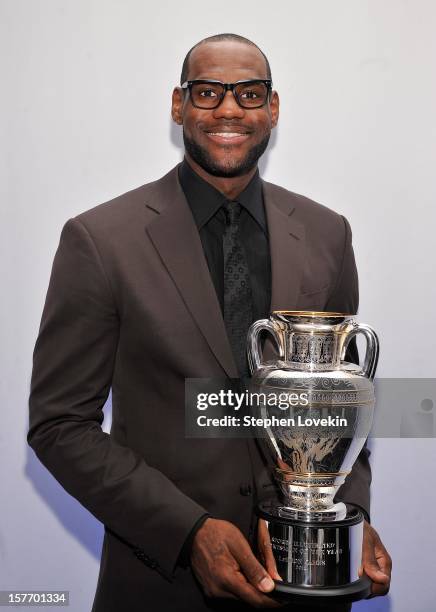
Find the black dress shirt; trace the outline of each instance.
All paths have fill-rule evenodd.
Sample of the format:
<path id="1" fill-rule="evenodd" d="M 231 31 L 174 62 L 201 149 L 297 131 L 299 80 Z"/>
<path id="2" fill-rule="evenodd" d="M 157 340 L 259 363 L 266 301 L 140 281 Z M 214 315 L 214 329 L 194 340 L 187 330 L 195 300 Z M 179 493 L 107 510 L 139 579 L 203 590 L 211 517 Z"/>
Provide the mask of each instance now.
<path id="1" fill-rule="evenodd" d="M 239 235 L 246 259 L 249 272 L 252 292 L 253 321 L 269 316 L 271 295 L 271 268 L 267 224 L 264 206 L 261 181 L 257 170 L 249 184 L 233 201 L 239 202 L 242 207 L 239 223 Z M 222 311 L 224 302 L 224 276 L 223 235 L 226 225 L 226 218 L 223 206 L 228 200 L 224 195 L 203 179 L 190 167 L 185 159 L 179 168 L 179 179 L 196 223 L 211 276 Z"/>

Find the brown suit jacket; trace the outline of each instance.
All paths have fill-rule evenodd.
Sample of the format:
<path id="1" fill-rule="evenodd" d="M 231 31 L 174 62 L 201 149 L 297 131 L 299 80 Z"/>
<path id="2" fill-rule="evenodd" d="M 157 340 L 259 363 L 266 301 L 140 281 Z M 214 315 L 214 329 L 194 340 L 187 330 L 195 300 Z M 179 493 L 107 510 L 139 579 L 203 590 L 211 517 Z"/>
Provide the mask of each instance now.
<path id="1" fill-rule="evenodd" d="M 205 513 L 234 522 L 248 538 L 253 532 L 253 501 L 271 491 L 271 484 L 255 442 L 245 440 L 187 439 L 184 432 L 184 382 L 187 377 L 238 377 L 219 305 L 192 214 L 179 183 L 176 167 L 160 180 L 138 188 L 69 220 L 64 227 L 55 259 L 35 351 L 30 400 L 29 444 L 58 481 L 106 526 L 99 580 L 93 610 L 99 612 L 154 610 L 204 610 L 218 602 L 206 602 L 189 568 L 178 567 L 177 560 L 182 547 L 195 522 Z M 264 198 L 271 246 L 272 286 L 271 309 L 357 311 L 358 287 L 349 225 L 342 216 L 306 198 L 263 181 Z M 370 468 L 364 450 L 338 496 L 343 500 L 356 503 L 369 511 Z M 103 406 L 112 387 L 113 413 L 111 435 L 102 432 Z"/>

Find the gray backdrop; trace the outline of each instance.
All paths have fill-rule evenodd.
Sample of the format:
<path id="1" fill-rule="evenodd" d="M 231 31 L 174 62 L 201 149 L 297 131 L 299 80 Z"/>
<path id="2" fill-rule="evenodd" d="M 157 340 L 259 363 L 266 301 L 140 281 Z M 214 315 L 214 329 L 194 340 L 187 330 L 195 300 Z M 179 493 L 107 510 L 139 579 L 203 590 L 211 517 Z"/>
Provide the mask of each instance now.
<path id="1" fill-rule="evenodd" d="M 430 0 L 291 0 L 271 2 L 223 0 L 217 3 L 189 0 L 151 4 L 137 0 L 0 0 L 0 52 L 1 72 L 0 121 L 1 163 L 1 377 L 2 415 L 0 433 L 0 589 L 69 589 L 72 612 L 89 611 L 95 588 L 102 533 L 101 525 L 62 490 L 26 447 L 27 401 L 32 353 L 53 258 L 63 224 L 69 217 L 163 174 L 181 158 L 181 132 L 171 124 L 169 109 L 172 87 L 178 80 L 182 59 L 190 46 L 204 36 L 223 31 L 233 31 L 254 39 L 268 55 L 282 104 L 280 123 L 262 167 L 263 177 L 322 202 L 348 217 L 353 228 L 361 291 L 360 319 L 375 326 L 382 341 L 379 376 L 432 377 L 435 373 L 434 333 L 427 331 L 433 321 L 435 298 L 434 265 L 436 133 L 435 122 L 436 5 Z M 358 611 L 428 612 L 434 605 L 434 552 L 436 537 L 433 523 L 435 439 L 392 439 L 373 441 L 373 522 L 395 559 L 391 596 L 355 605 Z"/>

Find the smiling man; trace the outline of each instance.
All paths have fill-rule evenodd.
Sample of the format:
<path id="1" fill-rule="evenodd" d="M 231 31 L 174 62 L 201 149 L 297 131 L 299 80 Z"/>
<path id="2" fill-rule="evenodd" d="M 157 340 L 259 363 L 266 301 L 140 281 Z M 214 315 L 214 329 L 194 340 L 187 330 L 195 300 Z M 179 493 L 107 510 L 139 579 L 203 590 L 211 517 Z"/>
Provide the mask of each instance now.
<path id="1" fill-rule="evenodd" d="M 217 188 L 225 186 L 227 198 L 235 197 L 251 179 L 257 167 L 257 162 L 267 147 L 272 129 L 277 124 L 279 104 L 277 93 L 271 91 L 271 73 L 266 59 L 256 46 L 235 40 L 212 38 L 191 50 L 182 70 L 181 89 L 176 88 L 173 97 L 173 119 L 182 125 L 186 156 L 190 165 L 201 177 L 210 182 L 211 175 Z M 232 83 L 223 83 L 222 78 L 230 78 Z M 241 55 L 241 43 L 245 47 Z M 217 44 L 221 49 L 217 55 Z"/>
<path id="2" fill-rule="evenodd" d="M 63 230 L 53 268 L 35 352 L 31 389 L 29 443 L 56 479 L 106 526 L 101 569 L 93 608 L 94 612 L 230 610 L 278 606 L 271 595 L 277 576 L 253 509 L 258 500 L 274 491 L 256 442 L 237 439 L 186 439 L 184 431 L 184 379 L 235 377 L 248 374 L 245 340 L 249 324 L 276 309 L 356 311 L 358 304 L 357 280 L 349 226 L 345 218 L 299 195 L 260 180 L 257 164 L 278 121 L 279 97 L 272 87 L 269 61 L 254 43 L 234 34 L 222 34 L 201 41 L 185 57 L 180 86 L 173 91 L 172 118 L 183 127 L 185 159 L 164 177 L 68 220 Z M 389 589 L 390 559 L 374 529 L 365 522 L 363 568 L 373 580 L 373 594 L 383 594 Z M 340 499 L 358 505 L 369 518 L 370 465 L 364 449 L 340 492 Z M 113 418 L 110 436 L 102 432 L 103 407 L 112 386 Z"/>

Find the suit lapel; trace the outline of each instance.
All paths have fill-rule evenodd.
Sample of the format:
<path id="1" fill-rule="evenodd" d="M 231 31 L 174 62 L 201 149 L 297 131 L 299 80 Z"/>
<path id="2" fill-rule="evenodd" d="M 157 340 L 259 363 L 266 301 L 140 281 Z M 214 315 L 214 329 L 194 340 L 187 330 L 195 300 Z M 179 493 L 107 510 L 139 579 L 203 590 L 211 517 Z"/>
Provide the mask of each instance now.
<path id="1" fill-rule="evenodd" d="M 178 179 L 178 168 L 176 167 L 160 180 L 155 183 L 146 203 L 152 218 L 145 229 L 179 291 L 188 309 L 215 356 L 229 377 L 234 378 L 239 376 L 228 338 L 219 303 L 206 261 L 198 231 Z M 296 308 L 299 294 L 305 256 L 305 233 L 303 225 L 294 219 L 293 215 L 295 208 L 292 202 L 292 194 L 280 189 L 269 183 L 262 181 L 264 199 L 268 228 L 270 246 L 272 279 L 271 296 L 271 312 L 275 310 L 291 310 Z"/>
<path id="2" fill-rule="evenodd" d="M 155 213 L 146 230 L 154 246 L 159 253 L 166 267 L 192 316 L 215 356 L 229 377 L 234 378 L 239 376 L 228 338 L 219 303 L 204 254 L 199 234 L 190 209 L 178 179 L 178 168 L 176 167 L 160 180 L 155 183 L 155 187 L 146 203 L 147 207 Z"/>
<path id="3" fill-rule="evenodd" d="M 270 246 L 272 279 L 271 296 L 271 312 L 277 310 L 295 310 L 297 306 L 305 260 L 305 233 L 304 226 L 293 218 L 295 207 L 292 202 L 292 194 L 263 181 L 263 191 L 267 220 Z"/>

